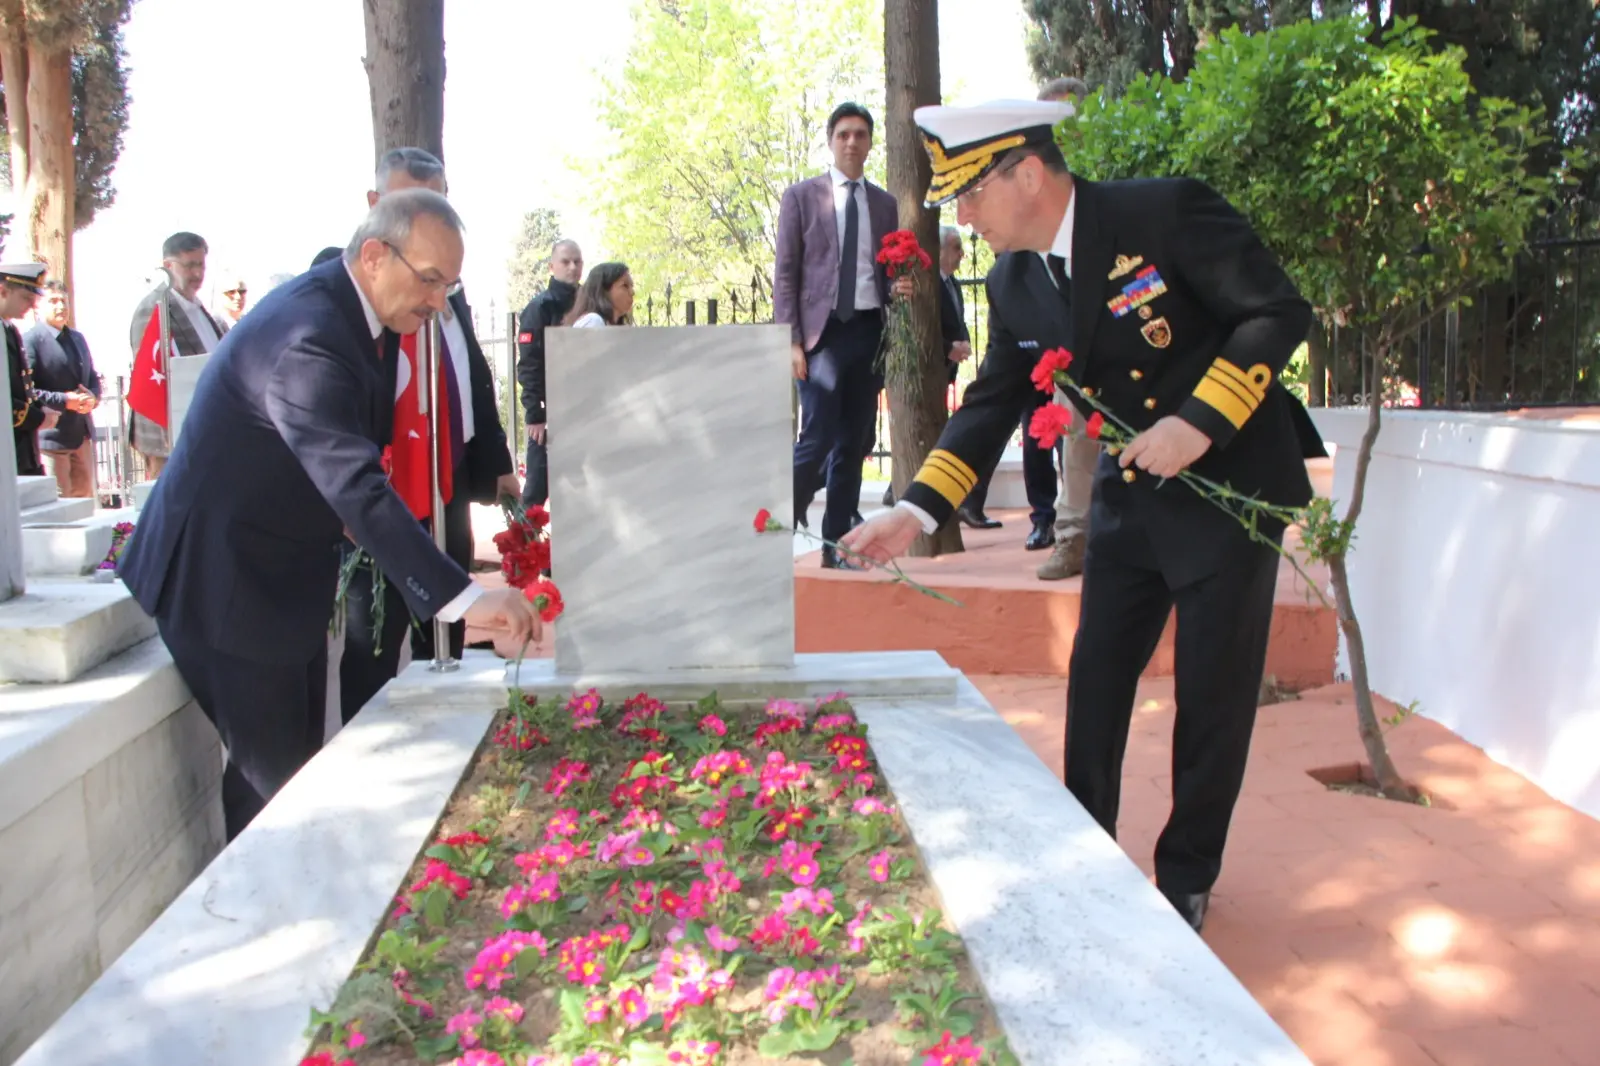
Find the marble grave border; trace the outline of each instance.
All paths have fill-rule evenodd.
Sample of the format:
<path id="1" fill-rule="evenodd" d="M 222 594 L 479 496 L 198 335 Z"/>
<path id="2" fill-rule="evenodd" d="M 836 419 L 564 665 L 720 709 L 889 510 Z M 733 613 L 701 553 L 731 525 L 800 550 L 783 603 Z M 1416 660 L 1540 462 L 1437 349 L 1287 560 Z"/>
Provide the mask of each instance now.
<path id="1" fill-rule="evenodd" d="M 774 679 L 743 679 L 773 697 L 850 690 L 882 768 L 1013 1047 L 1024 1066 L 1310 1066 L 1310 1062 L 968 681 L 932 653 L 846 653 L 800 657 L 791 692 L 773 690 Z M 500 659 L 470 651 L 459 672 L 441 676 L 416 663 L 326 747 L 135 943 L 19 1061 L 20 1066 L 71 1061 L 82 1066 L 164 1066 L 176 1062 L 224 1062 L 236 1066 L 296 1066 L 308 1046 L 304 1034 L 312 1006 L 325 1006 L 359 960 L 501 707 L 510 674 Z M 664 699 L 705 692 L 713 678 L 677 681 L 611 678 L 616 692 L 647 690 Z M 568 690 L 575 685 L 527 663 L 520 682 L 525 690 Z M 861 692 L 874 672 L 886 692 Z M 911 678 L 883 674 L 897 665 Z"/>

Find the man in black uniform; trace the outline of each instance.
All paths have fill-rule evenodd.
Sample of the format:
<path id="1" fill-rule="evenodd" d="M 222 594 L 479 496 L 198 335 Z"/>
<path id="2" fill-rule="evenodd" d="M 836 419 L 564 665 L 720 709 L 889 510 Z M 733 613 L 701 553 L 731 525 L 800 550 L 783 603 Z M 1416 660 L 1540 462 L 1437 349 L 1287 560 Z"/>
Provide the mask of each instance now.
<path id="1" fill-rule="evenodd" d="M 39 297 L 46 267 L 41 262 L 0 266 L 0 317 L 4 323 L 16 458 L 16 474 L 22 476 L 39 476 L 45 473 L 37 443 L 37 433 L 44 421 L 45 411 L 35 391 L 21 336 L 12 320 L 20 318 L 33 308 Z"/>
<path id="2" fill-rule="evenodd" d="M 1239 522 L 1174 477 L 1185 468 L 1276 505 L 1301 506 L 1312 498 L 1295 424 L 1297 402 L 1276 378 L 1307 332 L 1312 310 L 1245 220 L 1214 190 L 1192 179 L 1094 183 L 1073 177 L 1052 140 L 1052 127 L 1074 112 L 1071 104 L 1029 101 L 964 108 L 921 108 L 915 115 L 934 165 L 930 204 L 958 200 L 958 220 L 987 239 L 1000 256 L 988 277 L 990 345 L 979 375 L 897 508 L 851 533 L 845 544 L 879 560 L 899 555 L 920 531 L 937 529 L 972 488 L 981 462 L 996 452 L 1036 390 L 1029 376 L 1043 352 L 1070 338 L 1072 380 L 1135 430 L 1136 436 L 1113 456 L 1107 448 L 1096 469 L 1080 615 L 1068 684 L 1065 782 L 1105 831 L 1115 835 L 1122 763 L 1137 683 L 1174 605 L 1177 612 L 1173 811 L 1155 849 L 1156 884 L 1194 929 L 1201 927 L 1245 769 L 1270 626 L 1282 527 L 1262 522 L 1266 543 L 1251 538 Z"/>
<path id="3" fill-rule="evenodd" d="M 551 277 L 547 288 L 532 299 L 523 310 L 519 319 L 517 379 L 521 388 L 528 435 L 522 502 L 525 507 L 544 504 L 548 497 L 548 460 L 546 448 L 545 371 L 545 330 L 552 325 L 558 325 L 574 305 L 583 270 L 582 252 L 575 241 L 563 238 L 553 246 L 549 263 Z"/>

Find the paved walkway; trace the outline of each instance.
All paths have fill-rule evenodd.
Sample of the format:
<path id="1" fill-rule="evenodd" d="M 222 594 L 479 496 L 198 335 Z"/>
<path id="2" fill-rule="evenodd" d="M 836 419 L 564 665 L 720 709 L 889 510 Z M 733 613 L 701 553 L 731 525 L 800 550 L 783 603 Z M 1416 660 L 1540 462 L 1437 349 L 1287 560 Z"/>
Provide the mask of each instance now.
<path id="1" fill-rule="evenodd" d="M 1412 718 L 1389 734 L 1401 772 L 1441 801 L 1432 809 L 1331 792 L 1306 772 L 1362 759 L 1348 686 L 1333 686 L 1261 711 L 1243 794 L 1205 932 L 1207 942 L 1318 1066 L 1597 1066 L 1600 1062 L 1600 823 L 1571 810 L 1432 721 Z M 1127 755 L 1120 841 L 1148 875 L 1153 844 L 1168 811 L 1172 686 L 1169 678 L 1143 682 Z M 1064 680 L 991 675 L 972 679 L 1050 768 L 1061 773 Z"/>

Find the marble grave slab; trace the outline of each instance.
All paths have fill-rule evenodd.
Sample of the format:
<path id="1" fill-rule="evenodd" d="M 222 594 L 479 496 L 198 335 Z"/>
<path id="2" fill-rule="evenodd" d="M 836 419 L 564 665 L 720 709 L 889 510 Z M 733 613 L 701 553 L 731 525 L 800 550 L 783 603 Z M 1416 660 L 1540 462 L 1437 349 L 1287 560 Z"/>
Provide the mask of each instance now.
<path id="1" fill-rule="evenodd" d="M 793 567 L 791 537 L 755 534 L 751 521 L 762 507 L 792 526 L 792 424 L 790 408 L 789 335 L 786 327 L 721 325 L 712 327 L 552 329 L 547 336 L 547 391 L 554 578 L 568 606 L 556 629 L 556 665 L 563 676 L 682 670 L 790 668 L 794 663 Z"/>

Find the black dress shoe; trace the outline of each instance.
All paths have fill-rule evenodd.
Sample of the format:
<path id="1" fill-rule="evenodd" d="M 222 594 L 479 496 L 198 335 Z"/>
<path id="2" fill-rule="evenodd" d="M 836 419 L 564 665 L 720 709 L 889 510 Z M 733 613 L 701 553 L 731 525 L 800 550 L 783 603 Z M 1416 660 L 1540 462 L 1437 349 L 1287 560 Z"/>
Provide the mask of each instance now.
<path id="1" fill-rule="evenodd" d="M 1201 931 L 1209 904 L 1209 891 L 1197 893 L 1179 893 L 1161 889 L 1163 895 L 1179 914 L 1197 933 Z"/>
<path id="2" fill-rule="evenodd" d="M 863 565 L 839 554 L 837 550 L 831 545 L 825 545 L 822 550 L 822 568 L 858 571 L 866 569 Z"/>
<path id="3" fill-rule="evenodd" d="M 1025 549 L 1031 551 L 1042 550 L 1050 547 L 1056 542 L 1052 522 L 1035 521 L 1032 531 L 1025 542 Z"/>
<path id="4" fill-rule="evenodd" d="M 989 517 L 980 511 L 975 511 L 965 507 L 960 507 L 955 511 L 962 524 L 975 529 L 992 529 L 1001 528 L 1003 523 Z"/>

